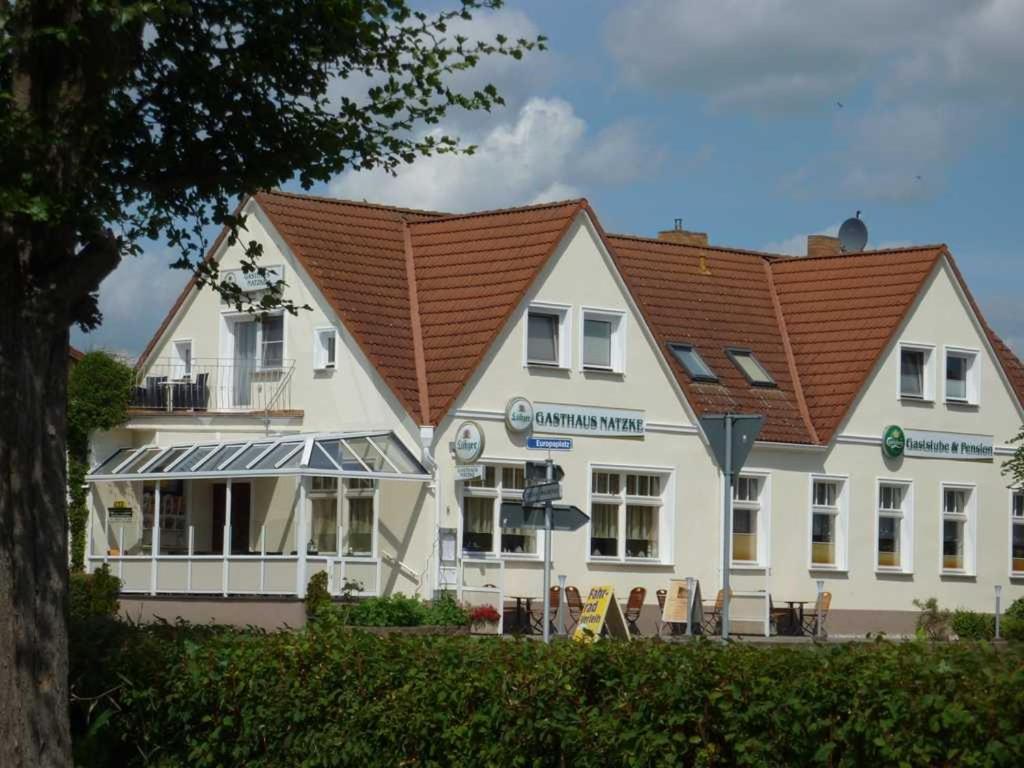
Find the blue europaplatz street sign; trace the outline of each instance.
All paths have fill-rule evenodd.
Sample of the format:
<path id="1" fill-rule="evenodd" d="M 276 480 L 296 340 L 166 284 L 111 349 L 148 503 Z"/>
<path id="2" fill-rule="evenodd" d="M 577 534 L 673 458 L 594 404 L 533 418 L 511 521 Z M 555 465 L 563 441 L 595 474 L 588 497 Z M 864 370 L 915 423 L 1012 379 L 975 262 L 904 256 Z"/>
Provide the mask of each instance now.
<path id="1" fill-rule="evenodd" d="M 535 437 L 532 436 L 527 439 L 527 448 L 534 450 L 567 451 L 572 450 L 573 442 L 572 438 L 557 438 Z"/>

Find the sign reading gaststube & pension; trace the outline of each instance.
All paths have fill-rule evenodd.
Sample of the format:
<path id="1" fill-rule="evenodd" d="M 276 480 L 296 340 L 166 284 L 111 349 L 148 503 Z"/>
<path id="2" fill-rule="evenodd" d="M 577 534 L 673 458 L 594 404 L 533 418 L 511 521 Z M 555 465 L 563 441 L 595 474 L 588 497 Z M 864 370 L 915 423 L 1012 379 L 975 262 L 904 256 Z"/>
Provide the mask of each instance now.
<path id="1" fill-rule="evenodd" d="M 883 449 L 886 454 L 894 458 L 902 454 L 906 457 L 985 461 L 993 460 L 994 452 L 993 448 L 994 442 L 993 436 L 910 429 L 890 426 L 883 433 Z"/>

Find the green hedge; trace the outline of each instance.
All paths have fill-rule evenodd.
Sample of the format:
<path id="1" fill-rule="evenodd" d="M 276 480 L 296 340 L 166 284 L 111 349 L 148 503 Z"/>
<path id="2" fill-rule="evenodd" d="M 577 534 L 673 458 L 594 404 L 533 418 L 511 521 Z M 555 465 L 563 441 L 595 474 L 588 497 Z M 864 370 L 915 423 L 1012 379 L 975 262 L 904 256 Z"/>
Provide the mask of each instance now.
<path id="1" fill-rule="evenodd" d="M 982 644 L 876 643 L 814 647 L 604 642 L 586 646 L 464 637 L 377 637 L 322 621 L 303 632 L 275 633 L 180 626 L 133 627 L 108 621 L 105 630 L 90 629 L 88 663 L 79 654 L 73 674 L 74 693 L 85 700 L 72 703 L 78 758 L 86 765 L 305 766 L 793 766 L 798 765 L 1019 766 L 1024 764 L 1024 650 L 1015 644 L 998 650 Z M 108 696 L 92 697 L 117 686 Z"/>

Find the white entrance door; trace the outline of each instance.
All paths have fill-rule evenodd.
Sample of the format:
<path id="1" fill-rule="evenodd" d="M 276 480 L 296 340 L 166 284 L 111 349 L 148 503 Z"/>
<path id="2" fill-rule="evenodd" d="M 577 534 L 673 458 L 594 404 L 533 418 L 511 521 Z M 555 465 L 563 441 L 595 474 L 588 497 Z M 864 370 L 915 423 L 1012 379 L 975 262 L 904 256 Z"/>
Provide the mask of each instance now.
<path id="1" fill-rule="evenodd" d="M 252 406 L 252 382 L 257 363 L 257 327 L 254 321 L 247 319 L 233 321 L 229 323 L 233 345 L 231 372 L 231 406 L 239 408 Z"/>

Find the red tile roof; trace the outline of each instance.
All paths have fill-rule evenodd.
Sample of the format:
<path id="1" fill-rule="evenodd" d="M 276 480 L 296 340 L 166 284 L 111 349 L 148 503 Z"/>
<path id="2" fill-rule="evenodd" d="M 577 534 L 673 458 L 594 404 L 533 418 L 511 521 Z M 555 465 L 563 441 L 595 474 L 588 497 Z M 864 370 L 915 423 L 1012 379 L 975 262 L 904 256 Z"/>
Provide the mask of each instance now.
<path id="1" fill-rule="evenodd" d="M 670 342 L 692 343 L 718 378 L 718 383 L 695 383 L 671 353 L 667 355 L 676 378 L 698 415 L 713 412 L 755 412 L 767 415 L 760 439 L 794 443 L 813 443 L 811 432 L 801 413 L 773 299 L 768 286 L 763 257 L 751 253 L 615 235 L 607 237 L 624 278 L 664 352 Z M 724 351 L 730 347 L 750 349 L 776 382 L 776 387 L 752 386 Z M 701 271 L 700 260 L 703 255 L 708 271 Z"/>
<path id="2" fill-rule="evenodd" d="M 946 250 L 943 245 L 917 248 L 812 258 L 792 258 L 772 261 L 771 270 L 810 416 L 822 442 L 828 442 L 862 388 L 876 362 L 896 332 L 924 282 Z"/>
<path id="3" fill-rule="evenodd" d="M 415 267 L 430 410 L 428 423 L 437 424 L 466 384 L 504 324 L 562 238 L 577 213 L 586 205 L 582 200 L 416 222 L 409 224 Z"/>
<path id="4" fill-rule="evenodd" d="M 585 199 L 463 215 L 452 215 L 269 191 L 255 198 L 391 390 L 419 424 L 437 424 L 445 416 L 578 214 L 587 213 L 603 239 L 688 401 L 698 414 L 730 410 L 766 414 L 761 440 L 819 445 L 830 440 L 939 259 L 948 258 L 1017 395 L 1024 403 L 1024 366 L 986 324 L 944 245 L 815 258 L 801 258 L 619 235 L 605 235 Z M 719 378 L 715 383 L 694 383 L 666 347 L 669 342 L 692 342 Z M 775 381 L 775 388 L 752 386 L 724 352 L 729 347 L 751 349 Z M 173 316 L 191 289 L 189 285 L 172 310 Z"/>

